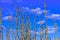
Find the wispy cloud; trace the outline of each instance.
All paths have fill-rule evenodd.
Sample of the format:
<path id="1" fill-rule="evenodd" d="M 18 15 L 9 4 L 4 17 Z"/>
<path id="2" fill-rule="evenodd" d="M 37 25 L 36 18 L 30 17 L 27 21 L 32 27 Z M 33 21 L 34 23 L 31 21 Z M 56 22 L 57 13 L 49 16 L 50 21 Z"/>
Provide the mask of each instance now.
<path id="1" fill-rule="evenodd" d="M 1 24 L 2 29 L 6 29 L 6 27 L 2 25 Z"/>
<path id="2" fill-rule="evenodd" d="M 55 33 L 55 30 L 50 30 L 52 31 L 47 31 L 47 33 L 52 34 L 50 33 Z"/>
<path id="3" fill-rule="evenodd" d="M 47 33 L 50 34 L 55 33 L 55 31 L 56 31 L 54 27 L 52 28 L 48 28 L 48 29 Z M 39 35 L 40 33 L 40 32 L 44 34 L 46 29 L 42 30 L 44 31 L 37 31 L 39 32 L 32 30 L 30 30 L 30 33 L 35 33 Z"/>
<path id="4" fill-rule="evenodd" d="M 10 16 L 7 16 L 3 17 L 3 20 L 15 20 L 15 17 Z"/>
<path id="5" fill-rule="evenodd" d="M 49 27 L 48 25 L 48 28 L 43 29 L 42 31 L 43 35 L 47 29 L 48 30 L 47 33 L 50 34 L 55 33 L 56 30 L 58 30 L 54 27 Z M 40 34 L 40 29 L 38 30 L 39 32 L 38 33 Z"/>
<path id="6" fill-rule="evenodd" d="M 52 19 L 60 20 L 60 14 L 52 14 L 48 16 L 45 17 Z"/>
<path id="7" fill-rule="evenodd" d="M 56 29 L 55 31 L 56 28 L 52 27 L 54 28 L 48 28 L 47 34 L 48 33 L 55 33 Z"/>
<path id="8" fill-rule="evenodd" d="M 29 31 L 32 33 L 41 34 L 38 32 L 36 32 L 32 30 Z"/>
<path id="9" fill-rule="evenodd" d="M 45 22 L 46 21 L 42 20 L 38 22 L 36 23 L 38 24 L 44 24 Z"/>

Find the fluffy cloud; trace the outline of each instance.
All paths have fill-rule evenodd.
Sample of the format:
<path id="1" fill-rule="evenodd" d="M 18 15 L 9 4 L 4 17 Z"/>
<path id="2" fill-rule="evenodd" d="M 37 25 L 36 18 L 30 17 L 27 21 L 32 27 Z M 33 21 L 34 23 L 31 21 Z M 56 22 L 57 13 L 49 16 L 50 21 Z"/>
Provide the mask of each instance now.
<path id="1" fill-rule="evenodd" d="M 34 8 L 36 9 L 31 9 L 31 12 L 36 14 L 39 15 L 45 12 L 48 13 L 48 10 L 41 10 L 41 8 Z"/>
<path id="2" fill-rule="evenodd" d="M 21 9 L 22 11 L 31 12 L 31 9 L 28 7 L 22 7 Z"/>
<path id="3" fill-rule="evenodd" d="M 39 8 L 32 8 L 26 7 L 22 7 L 22 8 L 24 11 L 32 13 L 38 15 L 45 13 L 44 12 L 48 13 L 48 10 L 42 10 L 42 9 L 38 7 Z"/>
<path id="4" fill-rule="evenodd" d="M 52 15 L 46 16 L 46 17 L 51 19 L 55 19 L 60 20 L 60 14 L 50 14 Z"/>
<path id="5" fill-rule="evenodd" d="M 33 13 L 40 14 L 44 12 L 39 8 L 35 8 L 37 9 L 31 9 L 31 12 Z"/>

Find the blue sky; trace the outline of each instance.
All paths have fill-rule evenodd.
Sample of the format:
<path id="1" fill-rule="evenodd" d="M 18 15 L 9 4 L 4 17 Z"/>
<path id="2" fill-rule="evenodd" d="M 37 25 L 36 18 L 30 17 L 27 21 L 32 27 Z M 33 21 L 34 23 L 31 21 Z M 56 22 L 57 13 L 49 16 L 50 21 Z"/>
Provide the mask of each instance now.
<path id="1" fill-rule="evenodd" d="M 40 14 L 43 20 L 43 23 L 45 23 L 44 21 L 45 19 L 43 14 L 44 10 L 44 2 L 46 2 L 46 11 L 48 14 L 47 18 L 48 16 L 48 20 L 46 22 L 47 23 L 49 27 L 54 27 L 53 23 L 54 25 L 53 20 L 51 20 L 53 16 L 54 18 L 55 19 L 57 24 L 58 24 L 58 28 L 56 32 L 57 39 L 58 38 L 60 38 L 59 33 L 60 35 L 59 29 L 60 31 L 60 17 L 59 19 L 60 15 L 60 0 L 0 0 L 0 6 L 2 9 L 2 13 L 4 21 L 3 19 L 3 26 L 6 27 L 7 27 L 7 23 L 8 25 L 7 20 L 9 19 L 5 20 L 4 18 L 7 17 L 8 17 L 8 15 L 11 14 L 13 16 L 9 16 L 12 20 L 14 17 L 15 19 L 15 11 L 16 13 L 15 9 L 15 5 L 16 5 L 20 8 L 24 9 L 28 9 L 27 10 L 30 14 L 30 19 L 32 24 L 30 25 L 35 26 L 33 25 L 34 23 L 33 19 L 34 17 L 35 16 L 37 20 L 35 21 L 39 24 L 37 24 L 37 28 L 35 29 L 39 29 L 38 28 L 40 21 L 38 20 L 39 18 L 37 13 L 39 12 L 40 13 L 39 16 Z M 53 37 L 55 35 L 53 34 L 49 34 L 50 37 Z M 35 13 L 33 15 L 32 12 L 32 8 Z M 32 27 L 31 28 L 34 32 L 34 28 Z M 14 28 L 14 27 L 13 26 L 13 28 Z"/>

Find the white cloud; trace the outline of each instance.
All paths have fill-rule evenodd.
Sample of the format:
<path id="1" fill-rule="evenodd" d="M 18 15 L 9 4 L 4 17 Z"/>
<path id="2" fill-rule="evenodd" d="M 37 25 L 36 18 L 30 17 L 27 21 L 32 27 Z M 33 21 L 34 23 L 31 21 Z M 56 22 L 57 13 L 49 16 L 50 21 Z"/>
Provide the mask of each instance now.
<path id="1" fill-rule="evenodd" d="M 23 12 L 29 12 L 27 13 L 31 12 L 31 9 L 28 7 L 22 7 L 20 10 Z"/>
<path id="2" fill-rule="evenodd" d="M 11 16 L 6 16 L 2 18 L 4 19 L 2 20 L 14 20 L 16 18 Z"/>
<path id="3" fill-rule="evenodd" d="M 9 16 L 7 16 L 2 19 L 6 20 L 9 20 L 13 17 Z"/>
<path id="4" fill-rule="evenodd" d="M 60 20 L 60 14 L 52 14 L 48 16 L 45 17 L 52 19 Z"/>
<path id="5" fill-rule="evenodd" d="M 31 9 L 28 7 L 24 7 L 24 9 L 28 12 L 30 12 Z"/>
<path id="6" fill-rule="evenodd" d="M 6 29 L 6 27 L 2 25 L 1 27 L 4 29 Z"/>
<path id="7" fill-rule="evenodd" d="M 38 24 L 44 24 L 45 22 L 46 21 L 42 20 L 38 22 L 36 23 Z"/>
<path id="8" fill-rule="evenodd" d="M 42 14 L 44 12 L 40 9 L 42 8 L 34 8 L 36 9 L 31 9 L 31 12 L 37 14 Z"/>
<path id="9" fill-rule="evenodd" d="M 48 13 L 48 10 L 43 10 L 40 8 L 39 7 L 35 8 L 23 7 L 22 8 L 23 10 L 27 12 L 27 11 L 37 15 L 43 14 L 44 12 Z"/>
<path id="10" fill-rule="evenodd" d="M 35 13 L 35 9 L 31 9 L 31 12 L 34 13 Z"/>
<path id="11" fill-rule="evenodd" d="M 55 33 L 55 30 L 50 30 L 52 31 L 47 31 L 47 33 L 52 34 L 50 33 Z"/>
<path id="12" fill-rule="evenodd" d="M 47 33 L 50 34 L 55 33 L 55 31 L 56 31 L 54 27 L 52 28 L 48 28 L 48 29 Z M 37 32 L 33 30 L 30 30 L 30 33 L 33 33 L 40 34 L 40 32 L 44 34 L 46 29 L 42 30 L 44 31 L 39 31 Z"/>
<path id="13" fill-rule="evenodd" d="M 41 11 L 37 11 L 36 14 L 38 15 L 44 13 Z"/>
<path id="14" fill-rule="evenodd" d="M 48 10 L 43 10 L 43 13 L 46 13 L 44 12 L 48 13 L 50 11 Z"/>
<path id="15" fill-rule="evenodd" d="M 41 34 L 38 32 L 36 32 L 31 30 L 31 33 Z"/>
<path id="16" fill-rule="evenodd" d="M 50 30 L 55 30 L 55 28 L 47 28 Z"/>
<path id="17" fill-rule="evenodd" d="M 34 8 L 36 9 L 31 9 L 31 12 L 38 15 L 45 13 L 44 12 L 48 13 L 50 11 L 48 10 L 43 10 L 40 8 Z"/>
<path id="18" fill-rule="evenodd" d="M 57 28 L 51 27 L 53 28 L 48 28 L 48 29 L 47 33 L 52 34 L 50 33 L 55 33 L 56 29 Z M 44 32 L 46 30 L 45 28 Z"/>
<path id="19" fill-rule="evenodd" d="M 47 32 L 48 34 L 52 34 L 55 33 L 56 29 L 57 31 L 57 28 L 50 26 L 51 27 L 47 26 L 49 27 L 42 30 L 43 35 L 47 29 L 48 31 Z M 39 32 L 38 33 L 40 34 L 40 27 L 38 30 Z"/>
<path id="20" fill-rule="evenodd" d="M 42 9 L 40 8 L 36 8 L 35 11 L 40 11 Z"/>
<path id="21" fill-rule="evenodd" d="M 55 31 L 55 28 L 48 28 L 48 29 L 47 33 L 50 34 L 55 33 L 56 29 Z M 40 32 L 44 34 L 46 29 L 42 31 L 36 32 L 37 31 L 33 31 L 31 30 L 32 33 L 40 34 Z"/>

